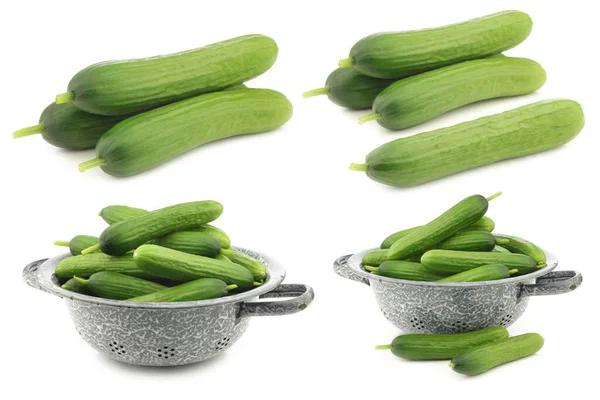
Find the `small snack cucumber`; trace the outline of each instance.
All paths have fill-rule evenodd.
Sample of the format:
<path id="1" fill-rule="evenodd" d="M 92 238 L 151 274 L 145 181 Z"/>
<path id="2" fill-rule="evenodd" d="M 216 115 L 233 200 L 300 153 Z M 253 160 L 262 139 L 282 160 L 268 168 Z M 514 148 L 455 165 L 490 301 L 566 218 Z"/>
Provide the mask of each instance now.
<path id="1" fill-rule="evenodd" d="M 434 247 L 439 249 L 467 251 L 490 251 L 496 246 L 496 237 L 489 232 L 483 231 L 462 231 L 464 232 L 459 232 Z"/>
<path id="2" fill-rule="evenodd" d="M 179 302 L 205 300 L 218 298 L 226 296 L 230 290 L 236 289 L 237 285 L 228 285 L 224 282 L 218 279 L 208 278 L 199 279 L 141 296 L 131 298 L 127 301 L 140 302 Z"/>
<path id="3" fill-rule="evenodd" d="M 74 237 L 69 241 L 56 240 L 53 245 L 62 246 L 68 246 L 70 251 L 72 255 L 81 255 L 81 252 L 86 249 L 99 243 L 99 239 L 97 237 L 88 235 L 78 235 Z"/>
<path id="4" fill-rule="evenodd" d="M 379 33 L 368 36 L 360 40 L 353 46 L 347 59 L 340 60 L 340 67 L 353 67 L 362 74 L 377 78 L 398 79 L 464 61 L 482 58 L 500 53 L 517 45 L 528 37 L 532 28 L 531 18 L 525 13 L 517 11 L 504 11 L 456 24 L 430 29 L 411 31 Z"/>
<path id="5" fill-rule="evenodd" d="M 421 261 L 424 266 L 430 271 L 442 275 L 451 275 L 470 270 L 484 265 L 493 264 L 502 264 L 511 269 L 518 269 L 517 275 L 524 275 L 535 271 L 540 267 L 531 257 L 521 254 L 512 254 L 492 252 L 470 252 L 464 251 L 442 250 L 435 249 L 427 252 L 422 256 Z"/>
<path id="6" fill-rule="evenodd" d="M 113 257 L 103 253 L 96 252 L 85 255 L 79 255 L 66 258 L 60 261 L 55 270 L 55 275 L 61 278 L 71 278 L 75 276 L 86 278 L 98 272 L 105 271 L 117 272 L 128 275 L 146 279 L 154 277 L 140 268 L 134 263 L 133 254 L 129 254 L 119 257 Z"/>
<path id="7" fill-rule="evenodd" d="M 143 279 L 114 272 L 106 271 L 102 271 L 93 274 L 87 279 L 76 276 L 73 279 L 81 285 L 87 287 L 92 294 L 98 297 L 109 299 L 123 300 L 156 292 L 168 288 L 160 284 Z"/>
<path id="8" fill-rule="evenodd" d="M 510 335 L 504 327 L 494 326 L 479 330 L 465 333 L 451 334 L 406 334 L 398 336 L 389 345 L 375 346 L 379 350 L 391 350 L 394 355 L 400 358 L 411 360 L 440 360 L 451 359 L 471 348 L 475 346 L 507 339 Z"/>
<path id="9" fill-rule="evenodd" d="M 501 97 L 524 95 L 538 90 L 546 81 L 546 74 L 543 68 L 534 61 L 523 58 L 502 57 L 468 61 L 421 74 L 395 82 L 382 91 L 373 102 L 373 113 L 358 118 L 360 123 L 375 120 L 381 125 L 389 129 L 405 129 L 419 124 L 462 106 L 484 100 Z"/>
<path id="10" fill-rule="evenodd" d="M 363 256 L 362 263 L 364 265 L 374 266 L 378 266 L 388 260 L 388 249 L 377 250 L 371 251 L 367 253 Z"/>
<path id="11" fill-rule="evenodd" d="M 302 97 L 307 98 L 320 95 L 327 95 L 330 101 L 337 105 L 351 109 L 367 109 L 371 108 L 374 100 L 379 93 L 396 80 L 389 79 L 381 79 L 369 77 L 362 74 L 351 68 L 338 68 L 331 73 L 327 79 L 324 87 L 304 92 Z"/>
<path id="12" fill-rule="evenodd" d="M 584 115 L 581 107 L 576 101 L 559 99 L 539 102 L 502 113 L 448 127 L 395 140 L 381 146 L 370 153 L 366 159 L 366 164 L 352 164 L 350 169 L 365 172 L 371 179 L 388 185 L 403 187 L 417 185 L 470 169 L 508 159 L 519 157 L 552 149 L 570 141 L 581 131 L 584 125 Z"/>
<path id="13" fill-rule="evenodd" d="M 78 108 L 94 114 L 105 115 L 123 115 L 143 111 L 205 93 L 217 91 L 242 83 L 267 71 L 274 63 L 278 54 L 278 48 L 273 39 L 263 35 L 247 35 L 220 42 L 201 48 L 168 55 L 141 59 L 104 62 L 92 65 L 78 72 L 70 81 L 67 92 L 56 96 L 56 104 L 71 102 Z"/>
<path id="14" fill-rule="evenodd" d="M 219 241 L 212 236 L 202 232 L 188 231 L 177 231 L 153 240 L 149 243 L 191 254 L 214 258 L 220 254 L 221 250 L 221 245 Z"/>
<path id="15" fill-rule="evenodd" d="M 222 280 L 228 284 L 236 284 L 241 290 L 254 288 L 254 278 L 251 272 L 242 266 L 234 263 L 201 256 L 193 255 L 170 249 L 154 245 L 143 245 L 136 249 L 134 253 L 134 259 L 137 266 L 149 274 L 159 277 L 181 281 L 188 281 L 203 278 L 216 278 Z"/>
<path id="16" fill-rule="evenodd" d="M 492 252 L 499 253 L 513 253 L 505 248 L 499 245 L 496 245 L 492 251 Z"/>
<path id="17" fill-rule="evenodd" d="M 438 282 L 474 282 L 496 280 L 508 278 L 513 274 L 519 273 L 517 269 L 509 270 L 505 265 L 499 264 L 491 264 L 478 267 L 443 278 L 438 280 Z"/>
<path id="18" fill-rule="evenodd" d="M 252 274 L 256 282 L 261 282 L 265 279 L 267 275 L 267 271 L 265 265 L 259 260 L 244 253 L 234 249 L 222 249 L 221 254 L 227 258 L 231 262 L 240 265 L 245 268 L 249 270 Z"/>
<path id="19" fill-rule="evenodd" d="M 497 341 L 480 345 L 470 349 L 467 349 L 454 357 L 449 366 L 455 371 L 462 374 L 471 376 L 480 374 L 500 365 L 504 364 L 532 355 L 541 349 L 544 344 L 544 340 L 542 336 L 536 333 L 529 333 Z"/>
<path id="20" fill-rule="evenodd" d="M 99 244 L 83 251 L 83 255 L 100 248 L 103 253 L 116 256 L 124 254 L 151 240 L 173 232 L 197 227 L 217 219 L 223 211 L 223 206 L 218 202 L 208 200 L 178 204 L 146 213 L 111 225 L 102 232 L 99 239 Z"/>
<path id="21" fill-rule="evenodd" d="M 547 258 L 545 252 L 539 247 L 533 243 L 528 241 L 524 239 L 513 236 L 503 235 L 496 235 L 497 239 L 506 241 L 501 245 L 512 253 L 516 253 L 523 254 L 527 255 L 534 259 L 539 265 L 546 265 Z"/>
<path id="22" fill-rule="evenodd" d="M 388 251 L 388 259 L 401 259 L 406 258 L 414 254 L 419 254 L 426 251 L 477 221 L 485 214 L 488 208 L 488 201 L 499 195 L 499 193 L 487 199 L 480 195 L 469 196 L 458 203 L 441 215 L 432 221 L 398 240 L 392 245 Z"/>
<path id="23" fill-rule="evenodd" d="M 70 150 L 81 150 L 94 148 L 100 137 L 107 131 L 126 117 L 122 116 L 106 116 L 91 114 L 80 110 L 71 104 L 59 104 L 51 103 L 41 114 L 38 125 L 31 126 L 18 130 L 13 133 L 13 138 L 19 138 L 35 134 L 41 134 L 43 139 L 47 142 L 58 147 Z"/>
<path id="24" fill-rule="evenodd" d="M 442 276 L 433 273 L 424 268 L 420 263 L 398 260 L 384 261 L 378 268 L 370 267 L 364 267 L 369 271 L 377 274 L 383 276 L 398 279 L 429 282 L 436 281 L 442 278 Z"/>
<path id="25" fill-rule="evenodd" d="M 61 286 L 63 289 L 71 291 L 76 293 L 88 295 L 92 295 L 88 288 L 87 285 L 83 285 L 78 282 L 73 278 L 71 278 Z"/>
<path id="26" fill-rule="evenodd" d="M 99 165 L 103 171 L 111 175 L 121 177 L 135 175 L 157 166 L 177 156 L 203 144 L 234 136 L 269 131 L 284 125 L 292 116 L 292 105 L 283 94 L 269 89 L 240 89 L 206 94 L 167 105 L 132 117 L 116 125 L 100 138 L 96 147 L 96 157 L 79 165 L 81 172 Z"/>

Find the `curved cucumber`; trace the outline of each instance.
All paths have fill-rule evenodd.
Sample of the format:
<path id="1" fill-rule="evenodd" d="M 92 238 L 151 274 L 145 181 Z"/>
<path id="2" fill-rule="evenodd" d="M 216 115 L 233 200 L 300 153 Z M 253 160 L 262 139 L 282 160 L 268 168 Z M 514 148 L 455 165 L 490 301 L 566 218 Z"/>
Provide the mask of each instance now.
<path id="1" fill-rule="evenodd" d="M 513 236 L 503 235 L 495 235 L 499 240 L 503 240 L 505 241 L 502 245 L 504 248 L 513 253 L 525 254 L 529 256 L 535 260 L 539 265 L 546 265 L 547 260 L 546 255 L 542 249 L 533 243 L 528 241 L 524 239 Z"/>
<path id="2" fill-rule="evenodd" d="M 134 256 L 135 263 L 143 270 L 152 275 L 159 277 L 181 281 L 189 281 L 204 278 L 214 278 L 222 280 L 228 284 L 236 284 L 241 290 L 253 288 L 254 279 L 252 273 L 247 269 L 237 264 L 229 262 L 206 257 L 188 254 L 174 250 L 153 245 L 143 245 L 136 249 Z"/>
<path id="3" fill-rule="evenodd" d="M 439 280 L 442 276 L 437 275 L 427 270 L 419 263 L 407 261 L 394 260 L 384 262 L 377 268 L 368 268 L 368 270 L 382 276 L 399 279 L 430 282 Z"/>
<path id="4" fill-rule="evenodd" d="M 149 243 L 191 254 L 214 258 L 221 253 L 221 245 L 219 241 L 212 236 L 205 233 L 192 231 L 178 231 L 153 240 Z"/>
<path id="5" fill-rule="evenodd" d="M 138 302 L 175 302 L 194 301 L 212 299 L 226 296 L 229 290 L 235 289 L 237 285 L 228 285 L 222 281 L 217 279 L 207 278 L 196 280 L 149 294 L 128 299 L 129 301 Z"/>
<path id="6" fill-rule="evenodd" d="M 231 262 L 242 266 L 247 269 L 251 272 L 253 276 L 255 281 L 260 282 L 264 280 L 267 276 L 267 271 L 265 265 L 261 261 L 242 252 L 232 249 L 222 249 L 221 254 L 227 258 Z"/>
<path id="7" fill-rule="evenodd" d="M 477 221 L 485 214 L 488 208 L 488 200 L 484 197 L 480 195 L 474 195 L 462 200 L 437 218 L 413 232 L 399 239 L 392 245 L 388 251 L 388 259 L 401 259 L 424 252 Z"/>
<path id="8" fill-rule="evenodd" d="M 324 87 L 304 92 L 302 97 L 306 98 L 321 95 L 327 95 L 330 101 L 337 105 L 351 109 L 367 109 L 371 108 L 374 100 L 378 94 L 388 86 L 396 81 L 392 79 L 379 79 L 366 76 L 351 68 L 338 68 L 331 73 L 327 79 Z"/>
<path id="9" fill-rule="evenodd" d="M 156 292 L 168 288 L 160 284 L 143 279 L 114 272 L 106 271 L 102 271 L 93 274 L 87 279 L 76 276 L 73 279 L 83 286 L 87 287 L 90 292 L 95 296 L 110 299 L 123 300 Z"/>
<path id="10" fill-rule="evenodd" d="M 61 286 L 63 289 L 71 291 L 76 293 L 88 295 L 92 295 L 88 288 L 87 285 L 83 285 L 75 280 L 74 278 L 71 278 Z"/>
<path id="11" fill-rule="evenodd" d="M 142 59 L 104 62 L 92 65 L 77 73 L 71 80 L 68 86 L 68 92 L 57 96 L 56 103 L 73 102 L 77 108 L 91 113 L 103 115 L 125 115 L 146 110 L 201 94 L 216 91 L 239 84 L 264 73 L 274 64 L 278 54 L 277 44 L 271 38 L 261 35 L 247 35 L 220 42 L 201 48 L 164 56 L 160 56 Z"/>
<path id="12" fill-rule="evenodd" d="M 270 131 L 285 124 L 292 117 L 292 105 L 283 94 L 269 89 L 242 89 L 206 94 L 171 104 L 137 115 L 118 124 L 101 137 L 96 147 L 96 158 L 80 164 L 81 172 L 93 167 L 99 166 L 108 174 L 121 177 L 135 175 L 157 166 L 177 156 L 203 144 L 234 136 Z"/>
<path id="13" fill-rule="evenodd" d="M 60 246 L 68 246 L 70 251 L 72 255 L 81 255 L 82 251 L 91 247 L 92 246 L 98 245 L 99 241 L 98 237 L 87 235 L 77 235 L 69 241 L 63 241 L 59 240 L 54 242 L 55 245 Z"/>
<path id="14" fill-rule="evenodd" d="M 511 273 L 515 274 L 519 271 L 515 269 L 509 270 L 505 265 L 499 264 L 491 264 L 475 268 L 437 280 L 440 282 L 474 282 L 496 280 L 508 278 L 510 277 Z"/>
<path id="15" fill-rule="evenodd" d="M 433 131 L 395 140 L 381 146 L 367 155 L 366 164 L 352 164 L 351 169 L 366 172 L 370 178 L 382 183 L 400 187 L 417 185 L 470 169 L 508 159 L 519 157 L 552 149 L 570 141 L 581 131 L 584 125 L 584 115 L 581 107 L 577 102 L 569 100 L 549 100 L 535 103 L 509 111 Z"/>
<path id="16" fill-rule="evenodd" d="M 509 253 L 507 254 L 513 253 L 505 248 L 499 245 L 496 245 L 492 251 L 492 252 L 501 253 Z"/>
<path id="17" fill-rule="evenodd" d="M 523 58 L 501 57 L 503 58 L 490 58 L 470 61 L 446 67 L 404 79 L 390 85 L 377 96 L 373 103 L 373 112 L 358 119 L 360 123 L 376 119 L 380 125 L 390 129 L 405 129 L 419 124 L 462 106 L 484 100 L 501 97 L 524 95 L 536 91 L 546 82 L 546 74 L 543 68 L 534 61 Z"/>
<path id="18" fill-rule="evenodd" d="M 348 59 L 340 60 L 340 67 L 353 67 L 362 74 L 378 78 L 402 78 L 464 61 L 487 57 L 501 52 L 516 46 L 528 37 L 532 28 L 532 21 L 527 14 L 517 11 L 505 11 L 456 24 L 430 29 L 400 32 L 379 33 L 363 38 L 352 47 Z"/>
<path id="19" fill-rule="evenodd" d="M 474 251 L 490 251 L 496 246 L 496 237 L 489 232 L 483 231 L 468 231 L 464 232 L 459 232 L 434 247 L 447 250 Z"/>
<path id="20" fill-rule="evenodd" d="M 470 270 L 484 265 L 493 264 L 502 264 L 512 270 L 515 269 L 519 271 L 516 275 L 522 275 L 536 271 L 540 267 L 531 257 L 520 254 L 512 254 L 492 252 L 469 252 L 463 251 L 441 250 L 435 249 L 427 252 L 422 256 L 421 261 L 424 266 L 432 272 L 442 275 L 451 275 Z"/>
<path id="21" fill-rule="evenodd" d="M 143 215 L 148 213 L 148 211 L 143 209 L 120 205 L 112 205 L 103 208 L 98 215 L 106 222 L 111 225 L 115 223 L 123 221 L 127 219 Z"/>
<path id="22" fill-rule="evenodd" d="M 504 327 L 494 326 L 471 332 L 454 334 L 406 334 L 398 336 L 394 339 L 390 345 L 377 346 L 376 349 L 381 350 L 390 349 L 395 356 L 409 360 L 438 360 L 451 359 L 461 353 L 475 346 L 506 339 L 510 336 L 508 332 Z"/>
<path id="23" fill-rule="evenodd" d="M 106 116 L 91 114 L 80 110 L 71 104 L 59 104 L 51 103 L 41 114 L 38 125 L 32 126 L 18 130 L 13 133 L 13 138 L 18 138 L 35 134 L 41 134 L 43 139 L 47 142 L 58 147 L 71 150 L 81 150 L 94 148 L 100 137 L 107 131 L 126 117 L 122 116 Z"/>
<path id="24" fill-rule="evenodd" d="M 543 337 L 536 333 L 529 333 L 493 342 L 480 345 L 470 349 L 465 349 L 465 351 L 455 356 L 450 363 L 450 367 L 457 372 L 466 375 L 475 375 L 480 374 L 500 365 L 504 364 L 532 355 L 541 349 L 544 345 L 544 341 Z"/>
<path id="25" fill-rule="evenodd" d="M 146 279 L 154 277 L 140 268 L 133 262 L 133 254 L 129 254 L 119 257 L 114 257 L 98 252 L 85 255 L 79 255 L 66 258 L 59 262 L 55 270 L 55 275 L 61 278 L 71 278 L 75 276 L 82 278 L 86 278 L 98 272 L 105 271 L 115 272 Z"/>
<path id="26" fill-rule="evenodd" d="M 163 236 L 176 231 L 194 228 L 217 219 L 223 211 L 223 206 L 215 201 L 200 201 L 179 204 L 167 207 L 134 217 L 114 224 L 105 229 L 100 236 L 98 246 L 104 253 L 117 256 L 122 255 L 153 239 Z M 82 252 L 85 254 L 97 248 L 93 247 Z"/>

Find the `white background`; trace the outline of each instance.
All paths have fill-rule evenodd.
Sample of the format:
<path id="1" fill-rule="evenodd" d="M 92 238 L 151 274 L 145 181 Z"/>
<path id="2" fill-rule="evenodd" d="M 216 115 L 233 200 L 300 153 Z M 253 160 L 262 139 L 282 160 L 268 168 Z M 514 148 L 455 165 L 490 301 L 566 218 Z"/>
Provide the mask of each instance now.
<path id="1" fill-rule="evenodd" d="M 2 42 L 0 168 L 2 175 L 1 239 L 3 244 L 2 329 L 3 392 L 51 398 L 104 398 L 108 396 L 144 398 L 302 398 L 307 396 L 344 398 L 423 397 L 500 398 L 534 396 L 550 398 L 596 392 L 598 295 L 597 235 L 598 109 L 597 55 L 598 21 L 591 1 L 392 1 L 346 2 L 232 1 L 203 2 L 57 1 L 21 1 L 2 5 L 0 31 Z M 281 260 L 289 272 L 286 281 L 312 284 L 318 297 L 306 311 L 292 316 L 254 319 L 245 336 L 223 356 L 202 364 L 170 369 L 136 368 L 104 359 L 78 337 L 62 301 L 22 284 L 21 270 L 29 261 L 61 253 L 51 242 L 83 233 L 98 234 L 104 226 L 95 213 L 110 203 L 152 208 L 203 198 L 222 201 L 226 210 L 217 224 L 228 232 L 235 244 L 265 252 Z M 505 194 L 492 203 L 488 215 L 497 221 L 497 231 L 528 237 L 557 254 L 561 269 L 579 269 L 584 275 L 584 285 L 572 294 L 533 298 L 525 315 L 509 329 L 512 334 L 540 332 L 547 344 L 537 355 L 474 378 L 466 378 L 451 371 L 445 362 L 407 362 L 372 347 L 389 341 L 399 332 L 381 316 L 369 288 L 335 276 L 331 263 L 339 256 L 376 245 L 391 232 L 425 222 L 467 195 L 478 193 L 488 195 L 500 190 Z M 272 35 L 281 49 L 275 68 L 248 85 L 281 90 L 296 106 L 293 120 L 276 132 L 209 144 L 147 173 L 128 179 L 113 178 L 96 169 L 80 175 L 76 164 L 94 156 L 92 151 L 72 153 L 53 148 L 37 136 L 13 140 L 10 132 L 35 123 L 42 109 L 64 90 L 73 73 L 97 61 L 170 53 L 249 33 Z M 301 92 L 320 86 L 357 39 L 377 31 L 418 29 L 456 22 L 505 9 L 529 11 L 535 25 L 529 40 L 507 54 L 530 57 L 546 67 L 549 81 L 536 95 L 469 106 L 404 132 L 388 132 L 375 123 L 359 126 L 355 118 L 365 112 L 348 112 L 328 102 L 325 97 L 301 100 Z M 348 171 L 349 162 L 361 162 L 370 150 L 389 140 L 557 96 L 579 100 L 587 114 L 587 126 L 576 140 L 557 150 L 464 173 L 415 188 L 395 189 L 372 182 L 364 174 Z"/>

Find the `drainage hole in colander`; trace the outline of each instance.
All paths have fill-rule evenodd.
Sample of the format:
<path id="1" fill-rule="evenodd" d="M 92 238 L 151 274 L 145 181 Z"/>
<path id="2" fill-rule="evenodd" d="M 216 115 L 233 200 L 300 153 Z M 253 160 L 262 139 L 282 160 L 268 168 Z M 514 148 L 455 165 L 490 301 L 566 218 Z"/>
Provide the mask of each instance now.
<path id="1" fill-rule="evenodd" d="M 219 351 L 225 349 L 229 344 L 231 339 L 228 337 L 224 337 L 223 339 L 218 342 L 217 343 L 216 350 Z"/>
<path id="2" fill-rule="evenodd" d="M 170 348 L 170 351 L 168 346 L 165 346 L 162 348 L 157 349 L 158 354 L 156 355 L 160 358 L 164 358 L 167 359 L 170 357 L 174 357 L 175 355 L 175 350 L 174 348 Z"/>

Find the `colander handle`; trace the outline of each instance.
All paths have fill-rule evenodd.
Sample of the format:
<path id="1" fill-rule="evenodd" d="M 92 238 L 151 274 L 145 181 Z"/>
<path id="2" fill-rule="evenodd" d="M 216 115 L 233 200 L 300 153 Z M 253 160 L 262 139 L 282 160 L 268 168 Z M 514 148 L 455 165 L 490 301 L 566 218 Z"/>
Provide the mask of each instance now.
<path id="1" fill-rule="evenodd" d="M 23 281 L 30 286 L 36 289 L 44 290 L 39 283 L 37 273 L 39 266 L 43 264 L 47 259 L 42 259 L 30 263 L 23 269 L 22 276 Z"/>
<path id="2" fill-rule="evenodd" d="M 333 269 L 335 273 L 342 277 L 355 281 L 368 285 L 370 285 L 369 280 L 360 276 L 351 270 L 348 265 L 348 259 L 353 255 L 346 255 L 337 259 L 334 263 Z"/>
<path id="3" fill-rule="evenodd" d="M 275 289 L 260 296 L 261 299 L 266 298 L 289 298 L 286 300 L 280 301 L 258 302 L 246 302 L 242 304 L 239 317 L 264 316 L 272 316 L 292 314 L 304 310 L 314 299 L 314 290 L 309 286 L 301 284 L 282 284 Z"/>
<path id="4" fill-rule="evenodd" d="M 536 279 L 536 284 L 524 284 L 521 291 L 521 296 L 531 296 L 550 295 L 566 293 L 570 292 L 578 288 L 582 282 L 582 275 L 576 271 L 555 271 L 547 274 Z"/>

